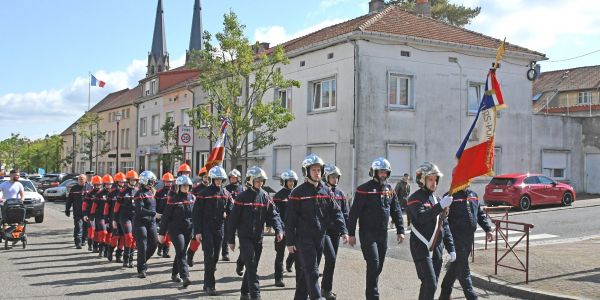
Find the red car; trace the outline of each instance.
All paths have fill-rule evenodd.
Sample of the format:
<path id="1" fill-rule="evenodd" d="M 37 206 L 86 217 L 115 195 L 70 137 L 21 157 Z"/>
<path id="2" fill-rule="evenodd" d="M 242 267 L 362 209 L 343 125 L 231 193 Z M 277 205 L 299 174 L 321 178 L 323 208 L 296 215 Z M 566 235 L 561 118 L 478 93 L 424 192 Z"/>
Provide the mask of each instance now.
<path id="1" fill-rule="evenodd" d="M 492 179 L 485 189 L 484 200 L 486 204 L 491 206 L 504 204 L 519 208 L 521 210 L 528 210 L 531 206 L 553 204 L 571 205 L 575 200 L 576 195 L 575 191 L 570 185 L 558 182 L 544 175 L 538 174 L 511 173 L 497 176 Z"/>

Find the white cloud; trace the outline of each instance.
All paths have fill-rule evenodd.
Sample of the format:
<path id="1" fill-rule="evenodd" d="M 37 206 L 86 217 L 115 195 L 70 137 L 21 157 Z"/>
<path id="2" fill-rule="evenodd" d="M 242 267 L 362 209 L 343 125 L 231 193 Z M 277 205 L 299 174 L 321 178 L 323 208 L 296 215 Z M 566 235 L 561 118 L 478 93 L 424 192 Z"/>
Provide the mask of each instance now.
<path id="1" fill-rule="evenodd" d="M 322 21 L 317 24 L 302 29 L 292 33 L 288 33 L 286 29 L 282 26 L 278 25 L 256 28 L 254 35 L 255 41 L 264 42 L 268 42 L 272 45 L 277 45 L 290 40 L 310 33 L 332 25 L 340 23 L 348 19 L 334 18 L 336 19 L 329 19 Z"/>
<path id="2" fill-rule="evenodd" d="M 321 0 L 319 4 L 319 7 L 323 10 L 327 9 L 334 6 L 341 4 L 345 2 L 348 2 L 348 0 Z"/>

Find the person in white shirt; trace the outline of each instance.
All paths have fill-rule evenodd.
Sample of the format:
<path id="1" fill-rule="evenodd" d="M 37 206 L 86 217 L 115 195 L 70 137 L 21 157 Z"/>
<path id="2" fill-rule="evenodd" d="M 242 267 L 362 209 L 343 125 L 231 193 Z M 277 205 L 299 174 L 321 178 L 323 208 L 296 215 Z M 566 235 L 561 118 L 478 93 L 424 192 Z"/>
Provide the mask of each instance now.
<path id="1" fill-rule="evenodd" d="M 24 189 L 23 185 L 19 181 L 20 175 L 19 170 L 11 170 L 9 174 L 10 174 L 10 180 L 0 184 L 0 203 L 4 202 L 7 199 L 12 199 L 19 198 L 23 203 L 25 196 Z"/>

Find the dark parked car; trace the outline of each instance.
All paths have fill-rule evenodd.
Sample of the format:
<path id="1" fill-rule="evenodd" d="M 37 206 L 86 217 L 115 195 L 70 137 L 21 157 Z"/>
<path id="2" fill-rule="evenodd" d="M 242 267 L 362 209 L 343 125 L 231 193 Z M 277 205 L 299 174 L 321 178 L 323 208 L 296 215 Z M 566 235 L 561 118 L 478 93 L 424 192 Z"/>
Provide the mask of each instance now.
<path id="1" fill-rule="evenodd" d="M 538 174 L 533 174 L 513 173 L 511 174 L 506 174 L 494 177 L 486 187 L 484 197 L 485 203 L 491 206 L 502 204 L 508 205 L 519 208 L 521 210 L 528 210 L 531 206 L 553 204 L 571 205 L 575 200 L 576 194 L 573 188 L 567 184 L 558 182 L 544 175 Z"/>

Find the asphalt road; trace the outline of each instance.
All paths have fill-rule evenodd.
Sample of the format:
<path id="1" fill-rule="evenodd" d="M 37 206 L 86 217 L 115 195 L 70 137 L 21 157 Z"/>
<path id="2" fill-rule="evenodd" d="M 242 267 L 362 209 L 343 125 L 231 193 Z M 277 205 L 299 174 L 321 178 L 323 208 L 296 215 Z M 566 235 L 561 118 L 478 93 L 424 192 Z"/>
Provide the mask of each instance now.
<path id="1" fill-rule="evenodd" d="M 124 269 L 118 264 L 108 262 L 85 250 L 75 250 L 72 240 L 72 219 L 64 216 L 64 202 L 47 204 L 45 222 L 41 224 L 29 224 L 27 228 L 30 242 L 26 249 L 22 249 L 19 243 L 9 250 L 0 249 L 0 299 L 62 299 L 66 298 L 87 299 L 182 299 L 204 297 L 208 298 L 202 290 L 202 254 L 197 255 L 196 264 L 192 269 L 191 276 L 193 283 L 188 289 L 181 289 L 180 284 L 170 283 L 170 267 L 173 259 L 150 258 L 148 275 L 147 279 L 137 279 L 135 269 Z M 380 287 L 381 299 L 417 299 L 419 284 L 412 261 L 394 258 L 395 247 L 386 260 L 384 270 L 380 278 Z M 362 299 L 364 294 L 365 263 L 358 248 L 352 249 L 340 249 L 334 282 L 334 289 L 340 299 Z M 295 285 L 293 273 L 285 275 L 286 288 L 274 288 L 273 271 L 273 236 L 266 236 L 264 242 L 264 250 L 259 269 L 261 280 L 263 299 L 292 299 Z M 234 272 L 235 264 L 231 262 L 219 262 L 216 276 L 219 295 L 212 299 L 239 299 L 239 291 L 241 280 Z M 481 290 L 477 290 L 483 299 L 510 299 L 512 298 Z M 458 288 L 453 295 L 453 299 L 465 299 Z M 396 248 L 404 249 L 408 246 L 404 244 Z M 237 252 L 232 255 L 233 260 L 237 258 Z"/>

